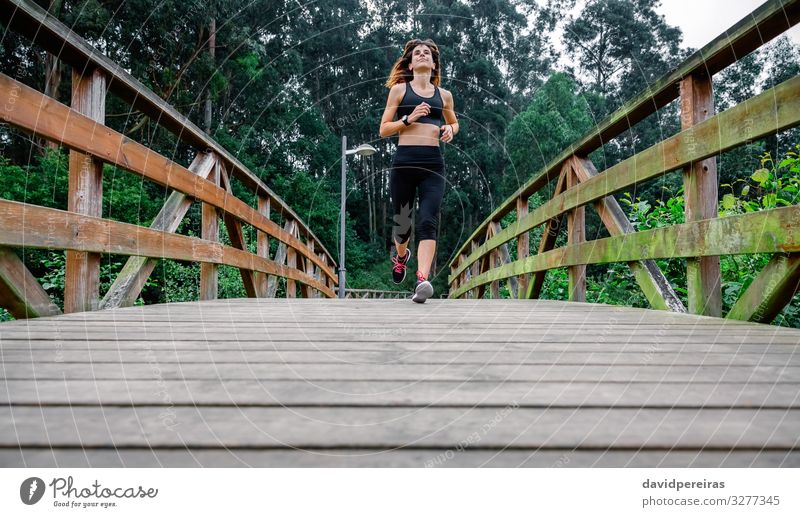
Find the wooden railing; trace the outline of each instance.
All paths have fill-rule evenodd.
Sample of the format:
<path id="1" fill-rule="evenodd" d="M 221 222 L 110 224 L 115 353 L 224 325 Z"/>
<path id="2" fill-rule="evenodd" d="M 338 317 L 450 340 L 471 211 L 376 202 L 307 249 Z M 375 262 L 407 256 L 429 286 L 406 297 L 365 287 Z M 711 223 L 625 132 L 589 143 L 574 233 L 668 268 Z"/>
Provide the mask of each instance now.
<path id="1" fill-rule="evenodd" d="M 251 297 L 275 297 L 278 278 L 286 278 L 286 297 L 304 296 L 335 296 L 336 272 L 333 258 L 302 220 L 273 192 L 244 165 L 181 114 L 34 3 L 22 0 L 0 0 L 0 20 L 10 30 L 20 34 L 73 68 L 71 108 L 1 73 L 0 93 L 4 106 L 0 116 L 4 122 L 70 149 L 68 206 L 66 211 L 0 199 L 0 305 L 18 318 L 60 314 L 58 307 L 10 247 L 67 249 L 64 312 L 74 312 L 133 305 L 159 258 L 200 262 L 200 300 L 217 298 L 218 265 L 239 267 L 246 294 Z M 173 191 L 149 228 L 102 219 L 102 164 L 112 164 L 168 188 Z M 114 94 L 197 150 L 194 161 L 186 168 L 104 125 L 106 92 Z M 99 291 L 99 269 L 101 253 L 131 256 L 102 300 Z M 202 239 L 174 234 L 194 199 L 202 202 Z M 256 195 L 257 207 L 252 207 L 232 194 L 231 182 L 236 180 Z M 250 252 L 244 240 L 243 225 L 249 225 L 257 231 L 256 254 Z M 231 246 L 219 243 L 219 218 L 224 220 Z M 270 258 L 269 238 L 280 241 L 275 256 Z"/>
<path id="2" fill-rule="evenodd" d="M 507 280 L 509 294 L 519 298 L 539 298 L 546 271 L 554 268 L 569 267 L 569 300 L 586 301 L 586 265 L 626 261 L 652 308 L 686 313 L 685 307 L 653 259 L 687 257 L 688 311 L 693 313 L 722 317 L 719 255 L 769 253 L 775 255 L 730 310 L 727 318 L 770 322 L 792 298 L 800 278 L 800 209 L 797 205 L 717 219 L 717 177 L 715 156 L 725 151 L 800 124 L 800 77 L 794 77 L 722 113 L 714 114 L 711 76 L 795 25 L 800 19 L 799 0 L 770 0 L 626 104 L 537 173 L 483 221 L 455 254 L 449 279 L 451 297 L 483 298 L 488 284 L 492 298 L 500 297 L 499 281 Z M 675 170 L 684 172 L 686 223 L 636 233 L 612 194 Z M 680 97 L 681 132 L 597 174 L 588 155 L 662 107 Z M 603 239 L 585 241 L 585 207 L 592 204 L 611 236 Z M 529 197 L 556 179 L 553 198 L 529 212 Z M 529 256 L 530 231 L 544 224 L 537 255 Z M 554 249 L 557 232 L 566 214 L 567 246 Z M 517 239 L 517 257 L 512 261 L 507 242 Z M 515 221 L 502 229 L 500 220 L 515 211 Z"/>
<path id="3" fill-rule="evenodd" d="M 345 289 L 345 298 L 370 299 L 401 299 L 410 298 L 412 293 L 408 291 L 378 290 L 366 289 Z"/>

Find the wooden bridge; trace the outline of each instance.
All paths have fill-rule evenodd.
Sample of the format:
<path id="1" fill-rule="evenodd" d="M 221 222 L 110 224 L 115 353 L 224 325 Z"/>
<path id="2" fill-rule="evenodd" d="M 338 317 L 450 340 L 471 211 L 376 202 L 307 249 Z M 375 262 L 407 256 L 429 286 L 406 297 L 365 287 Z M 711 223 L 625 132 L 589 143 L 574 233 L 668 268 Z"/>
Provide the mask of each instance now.
<path id="1" fill-rule="evenodd" d="M 30 1 L 0 0 L 0 22 L 73 67 L 73 95 L 70 108 L 0 73 L 4 122 L 71 149 L 69 205 L 64 211 L 0 199 L 0 304 L 18 319 L 0 325 L 0 466 L 345 466 L 800 466 L 800 330 L 766 325 L 792 300 L 800 280 L 800 206 L 792 206 L 718 218 L 716 154 L 800 124 L 800 77 L 793 78 L 726 111 L 714 112 L 710 77 L 800 21 L 800 0 L 771 0 L 615 112 L 503 202 L 464 243 L 450 267 L 450 298 L 417 305 L 402 299 L 364 299 L 365 292 L 351 292 L 352 299 L 335 299 L 336 263 L 305 223 L 252 172 L 178 112 Z M 149 229 L 101 218 L 101 164 L 109 163 L 173 190 L 171 196 Z M 635 233 L 613 194 L 670 172 L 684 174 L 687 223 Z M 117 95 L 198 150 L 193 163 L 182 165 L 104 126 L 104 95 Z M 598 174 L 587 155 L 675 99 L 680 99 L 682 131 Z M 158 258 L 201 262 L 200 301 L 132 308 Z M 627 262 L 652 309 L 586 304 L 586 264 Z M 721 314 L 719 255 L 769 253 L 774 256 L 727 314 Z M 64 314 L 51 300 L 16 252 L 26 248 L 63 249 L 68 254 Z M 688 308 L 684 305 L 653 260 L 687 258 Z M 238 267 L 249 299 L 217 300 L 217 266 Z M 569 301 L 539 300 L 545 271 L 569 268 Z M 107 252 L 131 257 L 109 291 L 99 293 L 99 256 Z M 194 199 L 202 203 L 202 237 L 174 233 Z M 611 237 L 585 241 L 585 205 L 597 210 Z M 533 230 L 566 227 L 567 246 L 555 248 L 555 231 L 543 231 L 536 254 L 529 253 Z M 553 199 L 530 210 L 529 197 L 554 181 Z M 257 200 L 254 207 L 233 195 L 234 181 L 247 188 Z M 245 242 L 245 226 L 256 230 L 255 254 Z M 229 232 L 230 247 L 219 242 L 219 219 Z M 513 299 L 500 299 L 500 282 L 506 282 Z M 271 254 L 270 239 L 281 243 Z M 274 298 L 281 286 L 287 298 Z"/>

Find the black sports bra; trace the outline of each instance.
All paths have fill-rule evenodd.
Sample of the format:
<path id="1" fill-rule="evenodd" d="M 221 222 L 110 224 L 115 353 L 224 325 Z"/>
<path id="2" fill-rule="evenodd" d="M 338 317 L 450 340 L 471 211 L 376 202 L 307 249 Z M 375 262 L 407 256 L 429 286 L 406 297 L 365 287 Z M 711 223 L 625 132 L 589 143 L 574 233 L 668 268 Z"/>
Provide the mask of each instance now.
<path id="1" fill-rule="evenodd" d="M 431 107 L 429 115 L 421 117 L 415 122 L 419 123 L 435 124 L 438 128 L 442 126 L 442 119 L 443 101 L 438 87 L 435 86 L 434 96 L 430 97 L 424 97 L 420 96 L 414 91 L 409 82 L 406 82 L 406 91 L 397 109 L 397 114 L 398 120 L 405 115 L 410 115 L 417 106 L 423 102 L 427 103 Z"/>

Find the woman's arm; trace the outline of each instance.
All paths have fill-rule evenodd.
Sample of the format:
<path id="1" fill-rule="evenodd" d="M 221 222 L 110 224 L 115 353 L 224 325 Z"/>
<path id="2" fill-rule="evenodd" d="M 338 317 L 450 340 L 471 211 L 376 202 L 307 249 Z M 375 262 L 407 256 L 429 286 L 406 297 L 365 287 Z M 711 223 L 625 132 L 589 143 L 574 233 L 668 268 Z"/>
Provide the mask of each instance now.
<path id="1" fill-rule="evenodd" d="M 455 114 L 453 97 L 451 91 L 440 89 L 442 93 L 443 105 L 443 116 L 445 120 L 445 125 L 442 126 L 444 130 L 443 131 L 441 137 L 445 142 L 449 142 L 459 132 L 460 128 L 458 121 Z"/>
<path id="2" fill-rule="evenodd" d="M 393 86 L 390 91 L 387 102 L 381 121 L 379 132 L 382 139 L 393 135 L 406 126 L 401 120 L 393 121 L 395 116 L 403 95 L 404 84 L 400 83 Z"/>

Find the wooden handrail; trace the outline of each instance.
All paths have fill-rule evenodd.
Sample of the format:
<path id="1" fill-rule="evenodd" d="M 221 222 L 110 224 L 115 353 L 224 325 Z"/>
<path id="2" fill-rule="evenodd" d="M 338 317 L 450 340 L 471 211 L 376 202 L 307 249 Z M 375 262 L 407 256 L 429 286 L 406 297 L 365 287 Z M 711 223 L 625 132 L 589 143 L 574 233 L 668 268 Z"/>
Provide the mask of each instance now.
<path id="1" fill-rule="evenodd" d="M 163 258 L 231 266 L 292 279 L 319 290 L 331 297 L 335 296 L 333 290 L 308 274 L 247 252 L 219 243 L 181 235 L 153 230 L 135 225 L 12 201 L 0 200 L 0 217 L 4 222 L 0 229 L 0 242 L 7 245 L 46 249 L 66 249 L 79 251 Z"/>
<path id="2" fill-rule="evenodd" d="M 509 240 L 577 207 L 587 204 L 646 180 L 654 179 L 667 171 L 676 169 L 733 148 L 754 139 L 800 124 L 800 77 L 794 77 L 777 86 L 762 93 L 693 127 L 665 140 L 609 168 L 601 174 L 566 191 L 538 207 L 528 215 L 494 235 L 467 256 L 461 264 L 453 265 L 450 281 L 481 257 Z M 748 120 L 748 124 L 742 124 L 744 117 Z"/>
<path id="3" fill-rule="evenodd" d="M 764 253 L 800 253 L 800 205 L 787 207 L 675 225 L 584 242 L 580 244 L 555 249 L 528 258 L 523 261 L 515 261 L 476 276 L 450 292 L 450 297 L 458 297 L 479 285 L 523 274 L 576 265 L 639 261 L 648 259 Z M 725 239 L 731 235 L 738 235 L 739 239 Z"/>
<path id="4" fill-rule="evenodd" d="M 16 99 L 13 109 L 5 111 L 2 116 L 6 122 L 73 149 L 84 152 L 147 178 L 154 182 L 199 199 L 280 240 L 308 257 L 332 279 L 337 278 L 335 270 L 295 237 L 245 203 L 215 184 L 192 173 L 184 167 L 107 127 L 94 121 L 49 97 L 0 73 L 0 91 L 16 91 Z"/>
<path id="5" fill-rule="evenodd" d="M 345 289 L 345 298 L 356 298 L 367 299 L 371 298 L 382 299 L 388 298 L 395 299 L 406 298 L 410 297 L 411 292 L 407 291 L 379 290 L 367 289 Z"/>
<path id="6" fill-rule="evenodd" d="M 515 209 L 517 198 L 527 198 L 558 177 L 563 163 L 573 155 L 586 156 L 626 131 L 637 123 L 679 97 L 679 83 L 683 78 L 696 74 L 712 75 L 722 70 L 800 22 L 800 0 L 769 0 L 701 49 L 697 51 L 673 70 L 656 80 L 651 86 L 626 103 L 562 152 L 503 202 L 481 223 L 459 249 L 454 252 L 455 257 L 467 251 L 471 241 L 479 239 L 484 235 L 490 222 L 499 220 Z"/>
<path id="7" fill-rule="evenodd" d="M 723 152 L 800 124 L 800 76 L 796 76 L 715 116 L 710 77 L 800 21 L 800 0 L 769 1 L 678 66 L 567 148 L 492 212 L 454 254 L 449 275 L 450 297 L 483 297 L 488 284 L 493 298 L 500 296 L 500 281 L 507 281 L 509 293 L 520 298 L 538 298 L 546 270 L 565 267 L 569 268 L 569 300 L 585 301 L 585 265 L 627 262 L 652 308 L 683 312 L 687 311 L 653 258 L 687 258 L 688 311 L 722 317 L 719 255 L 769 253 L 773 258 L 741 296 L 726 318 L 768 322 L 791 300 L 800 275 L 800 205 L 717 219 L 717 181 L 715 156 Z M 671 171 L 682 171 L 686 190 L 686 223 L 637 233 L 612 195 Z M 680 96 L 682 131 L 597 174 L 587 155 L 663 106 Z M 584 241 L 584 206 L 592 203 L 612 236 L 608 238 Z M 528 198 L 558 177 L 552 199 L 529 211 Z M 537 255 L 528 257 L 529 231 L 545 224 Z M 568 245 L 555 249 L 555 236 L 567 218 Z M 524 248 L 512 262 L 507 245 L 513 238 Z M 517 217 L 504 229 L 500 220 L 515 209 Z"/>
<path id="8" fill-rule="evenodd" d="M 95 49 L 79 36 L 38 5 L 28 0 L 0 0 L 0 20 L 8 29 L 29 39 L 37 46 L 55 55 L 78 71 L 100 69 L 108 76 L 109 91 L 126 102 L 133 108 L 138 110 L 175 135 L 182 141 L 201 151 L 210 150 L 219 156 L 229 173 L 255 193 L 271 200 L 273 209 L 298 222 L 301 231 L 314 241 L 316 250 L 325 254 L 330 265 L 335 266 L 333 257 L 297 214 L 279 197 L 234 156 L 184 116 L 129 74 L 119 65 Z"/>
<path id="9" fill-rule="evenodd" d="M 0 304 L 18 318 L 61 313 L 41 286 L 9 246 L 18 246 L 66 250 L 65 313 L 131 305 L 136 299 L 160 257 L 201 263 L 201 299 L 215 299 L 218 287 L 217 264 L 238 267 L 247 296 L 276 296 L 278 276 L 286 279 L 286 297 L 295 297 L 298 283 L 303 297 L 335 296 L 334 287 L 338 280 L 333 257 L 294 211 L 230 153 L 133 77 L 34 3 L 24 0 L 0 1 L 0 22 L 72 67 L 72 108 L 0 73 L 0 91 L 6 93 L 8 101 L 0 116 L 4 122 L 70 148 L 68 212 L 0 200 L 0 213 L 4 222 L 0 237 Z M 173 191 L 149 229 L 102 219 L 102 167 L 105 162 L 137 174 Z M 105 99 L 108 90 L 196 149 L 197 155 L 189 169 L 105 126 Z M 99 262 L 104 252 L 131 256 L 102 300 L 99 291 Z M 203 239 L 173 234 L 194 199 L 202 201 Z M 254 193 L 259 206 L 254 208 L 233 195 L 231 179 L 236 178 Z M 243 222 L 257 230 L 257 253 L 250 253 L 244 238 Z M 219 244 L 219 218 L 224 219 L 231 246 Z M 270 260 L 269 238 L 280 240 L 274 260 Z M 284 228 L 272 221 L 269 214 L 280 214 L 285 221 Z"/>

